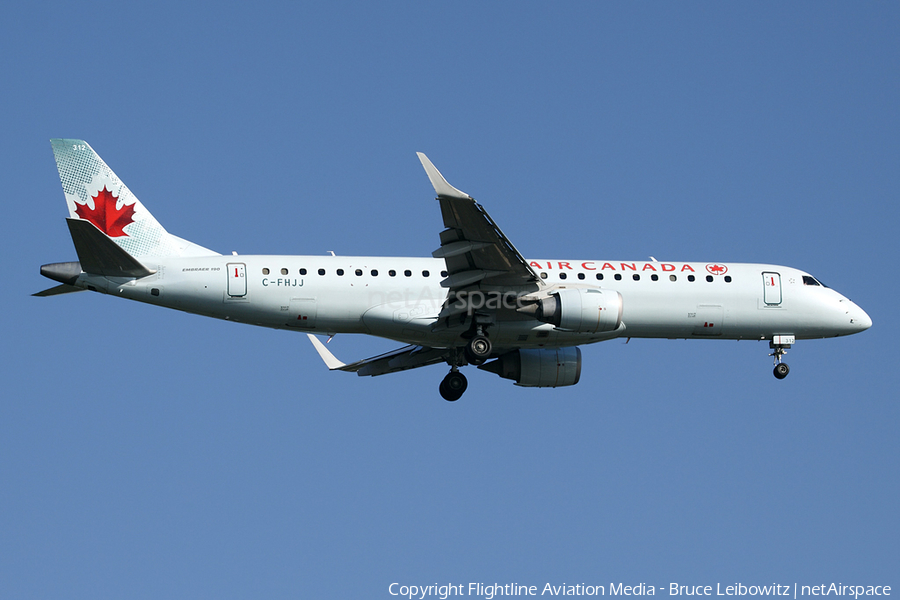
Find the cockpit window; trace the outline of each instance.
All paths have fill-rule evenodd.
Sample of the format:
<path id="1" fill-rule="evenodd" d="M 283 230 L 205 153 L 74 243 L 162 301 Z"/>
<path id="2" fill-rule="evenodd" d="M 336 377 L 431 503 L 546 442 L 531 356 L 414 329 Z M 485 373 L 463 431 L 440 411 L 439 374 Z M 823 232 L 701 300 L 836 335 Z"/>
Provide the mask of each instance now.
<path id="1" fill-rule="evenodd" d="M 804 285 L 815 286 L 819 286 L 828 287 L 811 276 L 805 275 L 802 277 Z"/>

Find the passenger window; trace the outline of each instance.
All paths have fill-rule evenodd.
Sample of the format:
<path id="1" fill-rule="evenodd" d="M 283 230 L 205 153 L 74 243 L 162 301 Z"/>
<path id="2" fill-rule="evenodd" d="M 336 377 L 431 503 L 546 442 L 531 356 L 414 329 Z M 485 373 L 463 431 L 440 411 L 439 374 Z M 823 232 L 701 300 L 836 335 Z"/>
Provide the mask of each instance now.
<path id="1" fill-rule="evenodd" d="M 427 270 L 423 270 L 422 272 L 422 276 L 425 277 L 429 277 L 430 275 L 429 271 Z"/>
<path id="2" fill-rule="evenodd" d="M 603 280 L 604 276 L 602 273 L 597 273 L 596 275 L 596 279 L 599 280 Z"/>
<path id="3" fill-rule="evenodd" d="M 713 276 L 711 275 L 707 275 L 706 278 L 707 282 L 713 282 Z"/>
<path id="4" fill-rule="evenodd" d="M 688 275 L 688 281 L 691 282 L 695 281 L 695 276 L 693 275 Z"/>
<path id="5" fill-rule="evenodd" d="M 541 272 L 540 275 L 541 279 L 547 279 L 547 277 L 548 277 L 546 272 Z"/>
<path id="6" fill-rule="evenodd" d="M 564 280 L 567 278 L 567 274 L 563 272 L 559 274 L 559 278 L 562 280 Z"/>
<path id="7" fill-rule="evenodd" d="M 659 279 L 657 274 L 652 274 L 651 276 L 651 280 L 654 281 L 658 281 L 658 279 Z"/>
<path id="8" fill-rule="evenodd" d="M 673 274 L 672 273 L 669 277 L 670 281 L 671 281 L 673 282 L 677 280 L 677 276 Z"/>
<path id="9" fill-rule="evenodd" d="M 622 279 L 622 275 L 618 273 L 614 275 L 615 280 L 619 281 Z"/>
<path id="10" fill-rule="evenodd" d="M 262 270 L 262 274 L 267 275 L 271 272 L 270 271 L 269 268 L 263 268 Z"/>
<path id="11" fill-rule="evenodd" d="M 444 278 L 448 277 L 448 273 L 446 270 L 442 270 L 441 273 L 441 277 L 445 277 Z"/>
<path id="12" fill-rule="evenodd" d="M 376 277 L 378 275 L 378 271 L 374 269 L 371 271 L 371 275 L 374 277 Z"/>
<path id="13" fill-rule="evenodd" d="M 299 271 L 300 275 L 306 275 L 307 273 L 307 269 L 305 268 L 301 268 Z"/>
<path id="14" fill-rule="evenodd" d="M 287 275 L 288 273 L 288 269 L 286 268 L 281 268 L 280 272 L 281 272 L 282 275 Z"/>
<path id="15" fill-rule="evenodd" d="M 731 276 L 726 275 L 724 278 L 724 280 L 726 283 L 730 283 L 732 280 Z"/>
<path id="16" fill-rule="evenodd" d="M 355 275 L 358 276 L 362 276 L 363 273 L 361 269 L 356 269 L 355 271 Z"/>
<path id="17" fill-rule="evenodd" d="M 320 276 L 324 276 L 326 272 L 325 269 L 321 268 L 319 270 L 318 268 L 318 273 Z"/>
<path id="18" fill-rule="evenodd" d="M 411 270 L 406 270 L 405 269 L 404 274 L 406 277 L 411 277 L 412 273 Z"/>
<path id="19" fill-rule="evenodd" d="M 344 274 L 344 270 L 342 269 L 337 269 L 336 273 L 337 273 L 338 276 L 343 276 Z"/>
<path id="20" fill-rule="evenodd" d="M 640 280 L 640 275 L 638 274 L 633 274 L 633 280 L 638 281 Z"/>
<path id="21" fill-rule="evenodd" d="M 580 280 L 584 280 L 585 278 L 585 274 L 583 273 L 578 273 L 578 279 Z"/>
<path id="22" fill-rule="evenodd" d="M 396 271 L 392 269 L 391 268 L 388 273 L 390 277 L 395 277 L 396 275 Z"/>

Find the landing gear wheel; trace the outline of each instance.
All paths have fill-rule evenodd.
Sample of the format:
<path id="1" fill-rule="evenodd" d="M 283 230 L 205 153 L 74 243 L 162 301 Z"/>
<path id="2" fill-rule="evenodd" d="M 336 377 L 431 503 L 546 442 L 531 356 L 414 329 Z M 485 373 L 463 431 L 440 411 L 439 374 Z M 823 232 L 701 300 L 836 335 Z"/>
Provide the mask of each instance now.
<path id="1" fill-rule="evenodd" d="M 786 340 L 793 343 L 795 337 L 791 336 L 775 336 L 768 346 L 774 351 L 768 355 L 774 357 L 775 368 L 773 372 L 775 377 L 780 380 L 785 378 L 788 374 L 790 370 L 787 364 L 782 362 L 782 358 L 787 351 L 791 346 L 790 344 L 778 343 L 774 342 L 779 341 L 786 337 L 790 339 Z"/>
<path id="2" fill-rule="evenodd" d="M 490 356 L 492 349 L 492 345 L 490 341 L 486 336 L 478 335 L 470 340 L 465 350 L 466 358 L 469 363 L 476 365 L 483 364 Z"/>
<path id="3" fill-rule="evenodd" d="M 790 369 L 786 363 L 778 363 L 774 368 L 774 376 L 778 379 L 784 379 L 789 373 Z"/>
<path id="4" fill-rule="evenodd" d="M 439 392 L 444 399 L 451 402 L 459 399 L 467 389 L 467 380 L 465 376 L 458 371 L 454 370 L 449 373 L 442 381 L 439 387 Z"/>

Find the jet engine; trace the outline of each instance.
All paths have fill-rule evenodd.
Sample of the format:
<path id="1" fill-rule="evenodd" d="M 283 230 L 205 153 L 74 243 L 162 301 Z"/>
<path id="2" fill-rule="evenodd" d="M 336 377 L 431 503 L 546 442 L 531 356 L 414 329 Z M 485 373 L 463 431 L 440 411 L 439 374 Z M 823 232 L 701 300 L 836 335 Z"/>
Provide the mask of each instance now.
<path id="1" fill-rule="evenodd" d="M 623 300 L 621 294 L 615 291 L 589 288 L 566 288 L 554 292 L 549 296 L 534 303 L 518 309 L 518 312 L 529 314 L 541 321 L 552 324 L 562 330 L 583 333 L 593 333 L 615 331 L 621 323 L 623 306 Z"/>
<path id="2" fill-rule="evenodd" d="M 479 366 L 478 368 L 497 374 L 503 378 L 514 380 L 517 385 L 525 387 L 557 387 L 575 385 L 580 379 L 582 361 L 580 347 L 567 347 L 555 349 L 521 349 L 503 354 L 496 360 Z"/>

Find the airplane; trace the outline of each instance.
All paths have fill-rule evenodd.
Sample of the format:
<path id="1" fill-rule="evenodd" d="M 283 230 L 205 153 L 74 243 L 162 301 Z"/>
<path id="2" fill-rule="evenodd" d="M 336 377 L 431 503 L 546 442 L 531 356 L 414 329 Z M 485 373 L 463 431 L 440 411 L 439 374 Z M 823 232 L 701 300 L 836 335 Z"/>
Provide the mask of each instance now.
<path id="1" fill-rule="evenodd" d="M 445 229 L 439 233 L 440 247 L 429 257 L 223 255 L 169 233 L 84 140 L 52 138 L 51 142 L 69 212 L 67 223 L 79 261 L 44 264 L 40 274 L 61 284 L 33 295 L 43 297 L 87 290 L 230 321 L 306 333 L 328 369 L 375 376 L 441 363 L 451 368 L 439 385 L 439 394 L 448 401 L 458 400 L 469 386 L 460 368 L 470 364 L 526 387 L 558 387 L 578 384 L 582 367 L 581 345 L 621 338 L 768 340 L 776 378 L 783 379 L 790 371 L 782 357 L 796 341 L 849 335 L 868 329 L 873 322 L 859 306 L 806 272 L 780 265 L 715 262 L 691 262 L 525 259 L 478 202 L 450 184 L 423 153 L 417 154 L 437 196 Z M 372 335 L 407 344 L 391 352 L 347 364 L 336 358 L 318 337 L 347 333 Z"/>

